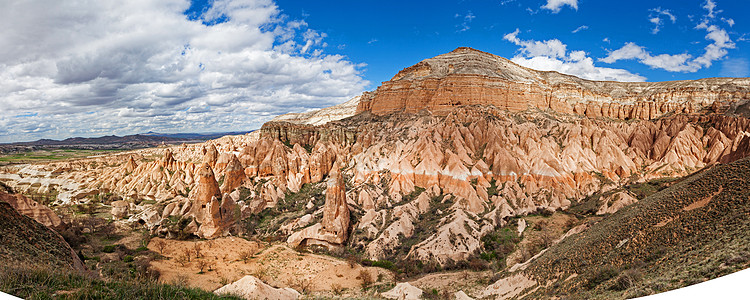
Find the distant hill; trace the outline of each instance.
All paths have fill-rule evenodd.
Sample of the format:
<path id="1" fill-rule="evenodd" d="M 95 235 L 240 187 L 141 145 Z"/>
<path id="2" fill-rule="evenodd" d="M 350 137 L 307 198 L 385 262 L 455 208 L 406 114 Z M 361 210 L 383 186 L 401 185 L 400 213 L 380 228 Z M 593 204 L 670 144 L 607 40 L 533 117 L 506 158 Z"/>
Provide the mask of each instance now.
<path id="1" fill-rule="evenodd" d="M 70 149 L 131 149 L 153 147 L 163 144 L 173 144 L 194 142 L 198 142 L 217 138 L 228 135 L 242 135 L 253 131 L 245 131 L 241 132 L 192 133 L 160 133 L 150 132 L 142 134 L 119 136 L 113 135 L 91 138 L 75 137 L 62 140 L 42 139 L 36 141 L 26 142 L 8 143 L 0 144 L 0 153 L 9 153 L 32 150 L 65 148 Z"/>

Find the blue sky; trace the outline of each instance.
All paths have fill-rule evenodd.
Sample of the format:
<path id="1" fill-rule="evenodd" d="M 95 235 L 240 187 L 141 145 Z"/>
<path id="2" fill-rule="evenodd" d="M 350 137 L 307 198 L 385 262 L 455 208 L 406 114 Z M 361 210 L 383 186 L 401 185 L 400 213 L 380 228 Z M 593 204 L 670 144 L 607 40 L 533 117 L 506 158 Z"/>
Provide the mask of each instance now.
<path id="1" fill-rule="evenodd" d="M 8 0 L 0 11 L 0 127 L 0 142 L 132 134 L 147 132 L 211 132 L 253 130 L 280 113 L 307 111 L 337 104 L 374 88 L 401 70 L 420 61 L 465 45 L 501 56 L 528 67 L 562 72 L 593 80 L 656 81 L 750 75 L 750 25 L 746 16 L 750 8 L 750 1 L 709 0 L 661 1 L 519 0 L 400 1 L 176 0 L 104 1 Z"/>
<path id="2" fill-rule="evenodd" d="M 746 16 L 750 9 L 750 1 L 713 1 L 715 18 L 710 21 L 727 32 L 735 47 L 727 50 L 726 57 L 696 71 L 670 71 L 645 65 L 635 60 L 623 60 L 608 64 L 597 60 L 629 43 L 635 43 L 653 54 L 689 54 L 695 57 L 701 56 L 711 42 L 706 40 L 706 30 L 695 29 L 709 12 L 704 6 L 709 2 L 692 0 L 670 1 L 562 1 L 558 11 L 542 8 L 548 2 L 541 0 L 523 0 L 403 1 L 323 1 L 308 1 L 278 0 L 277 4 L 289 16 L 307 21 L 309 26 L 327 34 L 328 51 L 345 55 L 353 61 L 367 63 L 365 78 L 372 82 L 371 88 L 388 79 L 400 70 L 423 59 L 448 52 L 459 46 L 468 46 L 508 58 L 518 55 L 519 46 L 503 39 L 504 35 L 519 30 L 518 37 L 524 40 L 544 41 L 558 39 L 571 51 L 581 50 L 594 60 L 595 66 L 624 69 L 642 76 L 648 81 L 678 80 L 722 76 L 748 76 L 750 28 Z M 725 61 L 744 68 L 721 69 Z M 655 23 L 649 20 L 656 17 L 660 20 Z"/>

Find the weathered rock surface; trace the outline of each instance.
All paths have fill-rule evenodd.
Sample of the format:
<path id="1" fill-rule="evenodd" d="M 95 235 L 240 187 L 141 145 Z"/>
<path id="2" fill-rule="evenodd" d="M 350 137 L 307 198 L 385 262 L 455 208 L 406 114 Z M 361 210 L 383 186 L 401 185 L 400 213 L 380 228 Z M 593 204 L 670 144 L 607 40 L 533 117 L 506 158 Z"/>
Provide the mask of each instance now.
<path id="1" fill-rule="evenodd" d="M 15 210 L 24 215 L 29 217 L 38 222 L 52 229 L 59 229 L 64 225 L 61 219 L 49 208 L 21 194 L 10 194 L 0 190 L 0 200 L 9 203 Z"/>
<path id="2" fill-rule="evenodd" d="M 404 283 L 399 283 L 392 289 L 386 292 L 381 293 L 381 297 L 382 296 L 389 299 L 410 300 L 415 300 L 420 299 L 423 292 L 422 290 L 412 285 L 407 282 L 402 282 Z"/>
<path id="3" fill-rule="evenodd" d="M 340 172 L 338 163 L 334 163 L 328 178 L 326 193 L 326 200 L 323 210 L 323 216 L 321 222 L 293 234 L 288 238 L 287 242 L 294 247 L 301 245 L 311 245 L 320 244 L 328 247 L 341 245 L 348 239 L 348 231 L 350 223 L 350 216 L 347 202 L 344 178 Z"/>
<path id="4" fill-rule="evenodd" d="M 333 106 L 317 110 L 301 113 L 290 113 L 281 115 L 274 118 L 269 122 L 288 122 L 296 124 L 314 125 L 316 126 L 325 124 L 332 121 L 335 121 L 350 117 L 356 114 L 357 107 L 362 96 L 362 95 L 353 98 L 343 103 Z"/>
<path id="5" fill-rule="evenodd" d="M 289 300 L 299 298 L 300 293 L 290 288 L 275 288 L 265 283 L 253 276 L 248 275 L 235 282 L 227 285 L 226 285 L 214 291 L 215 294 L 220 295 L 233 295 L 241 297 L 248 300 L 264 299 L 271 300 Z"/>
<path id="6" fill-rule="evenodd" d="M 85 266 L 76 253 L 58 233 L 27 216 L 22 215 L 6 202 L 0 200 L 0 235 L 2 239 L 0 246 L 0 258 L 4 263 L 13 264 L 35 265 L 42 264 L 51 267 L 82 271 L 86 270 Z M 0 190 L 0 198 L 8 199 L 8 194 Z"/>
<path id="7" fill-rule="evenodd" d="M 627 192 L 623 191 L 609 195 L 600 200 L 601 204 L 599 208 L 596 213 L 596 215 L 610 214 L 616 212 L 620 209 L 624 207 L 633 204 L 639 200 Z"/>
<path id="8" fill-rule="evenodd" d="M 398 73 L 389 81 L 384 83 L 369 97 L 362 97 L 356 113 L 367 112 L 381 115 L 397 112 L 415 113 L 425 108 L 436 114 L 445 115 L 458 105 L 491 105 L 512 111 L 524 111 L 531 108 L 546 109 L 561 113 L 620 119 L 653 119 L 670 112 L 693 112 L 715 104 L 725 107 L 750 96 L 750 78 L 714 78 L 691 81 L 679 81 L 648 83 L 632 83 L 591 81 L 555 72 L 538 71 L 522 67 L 504 58 L 470 48 L 461 47 L 449 53 L 425 60 Z"/>
<path id="9" fill-rule="evenodd" d="M 118 201 L 114 201 L 111 203 L 112 209 L 111 208 L 111 213 L 114 218 L 119 219 L 126 217 L 127 217 L 129 210 L 129 204 L 127 201 L 119 200 Z"/>

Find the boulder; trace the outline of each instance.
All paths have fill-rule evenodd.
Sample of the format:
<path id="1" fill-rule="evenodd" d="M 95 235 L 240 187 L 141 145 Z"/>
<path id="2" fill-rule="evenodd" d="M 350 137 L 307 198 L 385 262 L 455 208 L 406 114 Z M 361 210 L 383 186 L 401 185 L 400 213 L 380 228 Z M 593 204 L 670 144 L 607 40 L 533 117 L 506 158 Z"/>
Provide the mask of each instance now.
<path id="1" fill-rule="evenodd" d="M 386 292 L 381 293 L 381 297 L 382 296 L 389 299 L 409 300 L 413 300 L 420 299 L 423 292 L 422 290 L 414 286 L 407 282 L 402 282 L 404 283 L 399 283 L 392 289 Z"/>
<path id="2" fill-rule="evenodd" d="M 116 219 L 121 219 L 127 217 L 129 210 L 129 204 L 127 201 L 119 200 L 117 201 L 113 201 L 111 204 L 112 207 L 111 212 L 112 216 Z"/>
<path id="3" fill-rule="evenodd" d="M 300 293 L 290 288 L 275 288 L 265 283 L 253 276 L 248 275 L 235 282 L 227 285 L 226 285 L 214 291 L 215 295 L 235 295 L 250 300 L 260 299 L 273 300 L 282 300 L 297 299 L 300 297 Z"/>
<path id="4" fill-rule="evenodd" d="M 462 291 L 457 291 L 459 292 L 454 293 L 455 299 L 458 300 L 474 300 L 473 298 L 469 297 L 466 293 Z"/>
<path id="5" fill-rule="evenodd" d="M 611 214 L 616 212 L 622 208 L 637 202 L 639 200 L 625 191 L 621 191 L 605 197 L 601 200 L 601 204 L 599 208 L 596 213 L 596 215 Z"/>

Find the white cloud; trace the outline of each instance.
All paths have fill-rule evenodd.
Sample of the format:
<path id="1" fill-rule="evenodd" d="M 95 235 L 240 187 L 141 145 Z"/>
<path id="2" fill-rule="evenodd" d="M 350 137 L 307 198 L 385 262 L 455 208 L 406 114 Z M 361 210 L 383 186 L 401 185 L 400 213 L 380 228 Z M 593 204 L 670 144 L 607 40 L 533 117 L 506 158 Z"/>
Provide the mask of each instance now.
<path id="1" fill-rule="evenodd" d="M 722 12 L 720 11 L 715 11 L 716 6 L 715 2 L 711 0 L 707 0 L 703 8 L 707 10 L 707 15 L 705 15 L 709 18 L 714 18 L 716 13 Z"/>
<path id="2" fill-rule="evenodd" d="M 583 51 L 567 51 L 567 46 L 557 39 L 544 41 L 524 40 L 518 39 L 519 29 L 515 31 L 507 34 L 502 38 L 519 46 L 519 53 L 511 59 L 514 63 L 533 69 L 545 71 L 557 71 L 561 73 L 572 75 L 591 80 L 620 81 L 645 81 L 645 77 L 620 69 L 596 67 L 593 60 Z"/>
<path id="3" fill-rule="evenodd" d="M 470 29 L 470 26 L 471 22 L 477 17 L 470 11 L 468 11 L 466 15 L 462 16 L 460 14 L 456 14 L 454 18 L 462 18 L 463 22 L 460 24 L 456 25 L 457 29 L 457 32 L 462 32 L 466 31 Z"/>
<path id="4" fill-rule="evenodd" d="M 0 16 L 0 75 L 0 141 L 30 140 L 40 138 L 62 138 L 72 135 L 130 134 L 147 131 L 209 131 L 254 129 L 272 116 L 293 110 L 298 111 L 340 103 L 361 92 L 368 83 L 359 76 L 362 65 L 350 62 L 344 56 L 324 54 L 326 34 L 308 28 L 304 21 L 290 20 L 282 14 L 272 0 L 218 0 L 196 20 L 190 21 L 183 13 L 191 4 L 186 0 L 151 0 L 116 2 L 91 0 L 87 1 L 21 0 L 6 3 Z"/>
<path id="5" fill-rule="evenodd" d="M 550 10 L 553 13 L 559 13 L 562 7 L 566 5 L 576 10 L 578 9 L 578 0 L 547 0 L 547 4 L 541 7 L 541 8 Z"/>
<path id="6" fill-rule="evenodd" d="M 579 32 L 583 30 L 587 30 L 589 27 L 587 25 L 584 25 L 580 26 L 571 32 L 571 33 L 575 33 Z"/>
<path id="7" fill-rule="evenodd" d="M 676 17 L 667 9 L 663 9 L 659 7 L 649 10 L 649 21 L 656 26 L 652 29 L 652 34 L 658 33 L 663 25 L 662 17 L 667 17 L 673 24 L 676 23 Z"/>
<path id="8" fill-rule="evenodd" d="M 626 60 L 635 59 L 644 64 L 652 68 L 662 69 L 673 72 L 695 72 L 703 68 L 710 67 L 714 61 L 722 59 L 728 54 L 727 49 L 734 49 L 736 46 L 725 30 L 711 23 L 717 13 L 722 12 L 715 10 L 716 6 L 714 2 L 708 0 L 707 4 L 703 6 L 707 11 L 702 21 L 694 29 L 702 29 L 706 31 L 705 39 L 712 42 L 704 48 L 705 52 L 701 56 L 695 57 L 687 53 L 677 54 L 667 54 L 653 55 L 643 47 L 631 42 L 627 43 L 621 48 L 610 52 L 607 57 L 599 60 L 606 63 L 613 63 L 620 60 Z"/>

